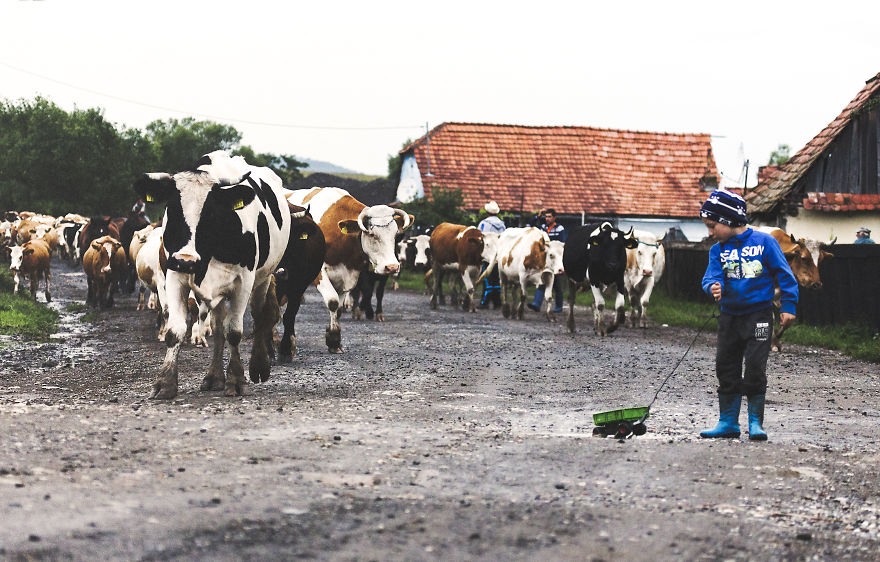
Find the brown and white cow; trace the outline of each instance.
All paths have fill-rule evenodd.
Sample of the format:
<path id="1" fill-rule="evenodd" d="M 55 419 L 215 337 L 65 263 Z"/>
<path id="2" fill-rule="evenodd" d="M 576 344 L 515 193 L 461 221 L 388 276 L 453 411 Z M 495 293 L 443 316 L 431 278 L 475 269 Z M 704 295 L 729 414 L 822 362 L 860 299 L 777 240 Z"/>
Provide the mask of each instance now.
<path id="1" fill-rule="evenodd" d="M 629 317 L 629 327 L 635 327 L 638 319 L 638 325 L 643 328 L 647 327 L 647 307 L 654 288 L 659 281 L 665 269 L 665 251 L 661 240 L 654 235 L 647 231 L 635 230 L 632 237 L 639 241 L 637 248 L 627 248 L 627 263 L 624 275 L 624 282 L 632 310 Z"/>
<path id="2" fill-rule="evenodd" d="M 381 274 L 391 274 L 397 271 L 400 265 L 395 254 L 395 238 L 398 233 L 407 229 L 412 224 L 413 216 L 385 205 L 367 206 L 353 197 L 345 190 L 333 187 L 318 187 L 287 192 L 287 199 L 290 204 L 309 208 L 309 212 L 324 234 L 326 246 L 326 255 L 316 285 L 329 312 L 330 319 L 325 338 L 329 353 L 342 353 L 339 317 L 342 303 L 347 295 L 355 286 L 362 271 L 369 270 Z"/>
<path id="3" fill-rule="evenodd" d="M 819 272 L 819 266 L 824 260 L 833 258 L 833 254 L 826 251 L 825 247 L 834 244 L 836 238 L 827 244 L 815 240 L 804 238 L 795 238 L 794 234 L 789 234 L 777 227 L 758 227 L 755 229 L 769 234 L 777 240 L 800 286 L 809 289 L 822 289 L 822 284 Z"/>
<path id="4" fill-rule="evenodd" d="M 445 304 L 445 299 L 442 293 L 442 278 L 448 271 L 457 271 L 462 281 L 466 291 L 462 304 L 463 310 L 477 311 L 473 297 L 476 280 L 479 276 L 483 261 L 490 262 L 494 259 L 498 236 L 487 236 L 475 227 L 443 222 L 437 226 L 430 235 L 430 248 L 432 260 L 433 288 L 430 304 L 432 309 L 436 309 L 438 304 Z"/>
<path id="5" fill-rule="evenodd" d="M 83 269 L 87 277 L 88 291 L 86 303 L 103 308 L 113 306 L 114 302 L 113 296 L 116 290 L 117 282 L 125 273 L 127 269 L 126 255 L 120 242 L 113 237 L 105 235 L 92 241 L 83 256 Z"/>
<path id="6" fill-rule="evenodd" d="M 36 301 L 36 294 L 40 277 L 45 278 L 45 292 L 46 302 L 51 302 L 50 285 L 50 252 L 48 244 L 44 240 L 38 239 L 26 241 L 22 246 L 15 246 L 11 248 L 11 261 L 10 268 L 14 274 L 14 293 L 18 292 L 21 275 L 29 279 L 32 298 Z"/>
<path id="7" fill-rule="evenodd" d="M 564 243 L 550 240 L 546 232 L 533 226 L 524 228 L 510 228 L 501 233 L 497 245 L 496 256 L 477 283 L 490 273 L 497 262 L 501 284 L 502 312 L 505 318 L 522 319 L 529 285 L 543 285 L 552 291 L 555 276 L 565 273 L 562 263 Z M 551 320 L 552 294 L 548 293 L 545 299 L 547 307 L 547 317 Z"/>

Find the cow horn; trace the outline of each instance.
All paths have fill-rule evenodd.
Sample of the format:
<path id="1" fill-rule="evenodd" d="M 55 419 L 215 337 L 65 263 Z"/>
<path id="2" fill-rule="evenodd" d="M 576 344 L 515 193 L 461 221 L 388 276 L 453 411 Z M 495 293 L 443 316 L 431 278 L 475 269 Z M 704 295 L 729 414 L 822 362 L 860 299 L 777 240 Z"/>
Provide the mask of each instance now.
<path id="1" fill-rule="evenodd" d="M 404 210 L 400 209 L 394 209 L 394 216 L 401 215 L 404 219 L 404 223 L 401 230 L 406 230 L 410 225 L 410 220 L 409 215 Z"/>
<path id="2" fill-rule="evenodd" d="M 361 211 L 358 216 L 357 221 L 359 228 L 363 231 L 367 231 L 367 227 L 365 226 L 363 221 L 370 207 L 365 206 Z"/>
<path id="3" fill-rule="evenodd" d="M 634 228 L 632 225 L 628 232 L 623 236 L 628 237 L 633 233 L 634 230 Z"/>
<path id="4" fill-rule="evenodd" d="M 487 277 L 496 266 L 497 262 L 497 251 L 491 261 L 485 270 L 474 283 L 474 286 L 478 286 L 480 282 L 482 282 L 485 277 Z"/>
<path id="5" fill-rule="evenodd" d="M 831 246 L 835 244 L 837 240 L 837 236 L 835 236 L 831 241 L 826 244 L 827 246 Z"/>

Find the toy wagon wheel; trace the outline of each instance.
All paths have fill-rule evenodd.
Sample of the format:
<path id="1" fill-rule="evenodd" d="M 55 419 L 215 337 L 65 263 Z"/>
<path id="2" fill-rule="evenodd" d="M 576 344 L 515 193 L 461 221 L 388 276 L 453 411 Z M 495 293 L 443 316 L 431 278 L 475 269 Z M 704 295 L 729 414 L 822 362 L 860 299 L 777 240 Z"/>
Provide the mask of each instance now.
<path id="1" fill-rule="evenodd" d="M 592 435 L 595 437 L 599 437 L 603 438 L 607 437 L 607 433 L 605 428 L 603 427 L 594 427 L 592 431 Z"/>
<path id="2" fill-rule="evenodd" d="M 628 436 L 632 433 L 632 425 L 628 422 L 620 422 L 617 428 L 617 432 L 615 434 L 615 438 L 622 439 L 626 438 Z"/>
<path id="3" fill-rule="evenodd" d="M 637 423 L 633 425 L 632 430 L 634 435 L 639 436 L 643 435 L 646 433 L 647 429 L 645 424 L 643 423 Z"/>

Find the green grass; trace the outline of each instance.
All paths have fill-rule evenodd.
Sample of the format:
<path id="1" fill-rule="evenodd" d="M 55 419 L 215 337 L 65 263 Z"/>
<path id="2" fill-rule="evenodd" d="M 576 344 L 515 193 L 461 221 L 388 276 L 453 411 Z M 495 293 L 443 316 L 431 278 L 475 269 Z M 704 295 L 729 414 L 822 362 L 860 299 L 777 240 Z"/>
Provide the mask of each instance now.
<path id="1" fill-rule="evenodd" d="M 42 303 L 34 302 L 31 298 L 28 290 L 20 286 L 18 295 L 11 294 L 14 287 L 12 274 L 8 269 L 0 268 L 0 333 L 10 335 L 19 335 L 29 339 L 47 340 L 56 329 L 59 314 Z"/>
<path id="2" fill-rule="evenodd" d="M 26 338 L 46 340 L 56 329 L 58 313 L 41 303 L 35 303 L 30 298 L 8 293 L 0 293 L 0 333 L 12 335 L 20 335 Z"/>
<path id="3" fill-rule="evenodd" d="M 77 302 L 68 304 L 65 308 L 65 311 L 69 313 L 77 313 L 86 312 L 90 310 L 89 306 L 83 303 L 78 303 Z"/>
<path id="4" fill-rule="evenodd" d="M 783 349 L 786 343 L 837 350 L 851 357 L 880 364 L 880 340 L 873 339 L 869 326 L 847 325 L 809 326 L 796 324 L 785 332 L 782 341 Z M 709 319 L 715 308 L 714 304 L 708 301 L 703 303 L 672 298 L 662 290 L 658 290 L 653 293 L 648 310 L 648 315 L 654 323 L 689 328 L 696 330 L 705 325 L 704 332 L 713 333 L 717 330 L 717 320 Z M 424 289 L 424 275 L 405 270 L 400 276 L 400 286 L 405 289 L 420 291 Z M 591 306 L 593 302 L 592 293 L 579 293 L 576 298 L 576 304 L 580 306 Z M 480 298 L 482 288 L 478 288 L 476 298 Z"/>

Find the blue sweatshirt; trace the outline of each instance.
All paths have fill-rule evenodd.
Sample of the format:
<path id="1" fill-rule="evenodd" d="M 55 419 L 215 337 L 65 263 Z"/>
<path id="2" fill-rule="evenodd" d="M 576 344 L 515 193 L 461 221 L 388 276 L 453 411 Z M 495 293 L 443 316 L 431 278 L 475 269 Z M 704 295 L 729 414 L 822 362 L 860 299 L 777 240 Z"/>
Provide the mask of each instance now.
<path id="1" fill-rule="evenodd" d="M 711 287 L 716 281 L 722 284 L 722 297 L 720 303 L 722 312 L 734 315 L 745 315 L 769 307 L 773 299 L 776 280 L 781 290 L 781 312 L 795 314 L 798 297 L 798 285 L 777 241 L 769 234 L 748 228 L 744 233 L 734 236 L 725 242 L 716 243 L 710 250 L 708 267 L 702 281 L 702 289 L 711 297 Z"/>

